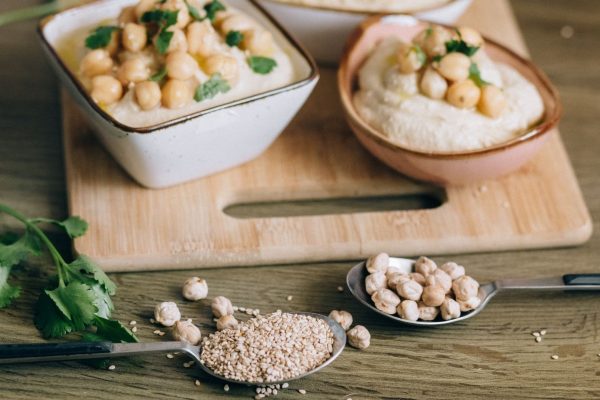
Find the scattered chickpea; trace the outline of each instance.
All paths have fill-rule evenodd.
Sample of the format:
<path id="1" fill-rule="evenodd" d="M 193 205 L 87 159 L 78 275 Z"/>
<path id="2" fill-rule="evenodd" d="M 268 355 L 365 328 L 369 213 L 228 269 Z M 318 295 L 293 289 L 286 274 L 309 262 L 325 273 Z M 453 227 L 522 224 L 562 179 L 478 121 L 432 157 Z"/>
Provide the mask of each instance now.
<path id="1" fill-rule="evenodd" d="M 422 93 L 429 97 L 433 99 L 442 99 L 445 97 L 448 87 L 447 81 L 436 71 L 432 68 L 428 67 L 425 71 L 421 79 L 420 84 L 420 89 Z"/>
<path id="2" fill-rule="evenodd" d="M 142 25 L 130 22 L 124 26 L 121 39 L 124 48 L 130 51 L 134 52 L 138 52 L 142 50 L 146 45 L 147 41 L 147 35 L 146 28 Z"/>
<path id="3" fill-rule="evenodd" d="M 453 291 L 458 301 L 459 300 L 467 300 L 478 296 L 479 284 L 476 280 L 469 276 L 465 275 L 457 279 L 453 283 Z"/>
<path id="4" fill-rule="evenodd" d="M 191 277 L 186 280 L 183 285 L 182 290 L 182 294 L 184 298 L 191 301 L 195 301 L 206 298 L 208 294 L 208 286 L 206 280 L 196 277 Z"/>
<path id="5" fill-rule="evenodd" d="M 109 73 L 112 69 L 114 63 L 108 52 L 104 49 L 97 49 L 91 51 L 84 56 L 80 64 L 80 73 L 85 76 L 90 77 L 90 78 L 95 76 Z"/>
<path id="6" fill-rule="evenodd" d="M 352 315 L 349 312 L 341 310 L 334 310 L 330 312 L 329 317 L 336 321 L 346 332 L 350 327 L 352 325 L 353 319 Z"/>
<path id="7" fill-rule="evenodd" d="M 155 320 L 165 326 L 169 327 L 175 325 L 175 323 L 181 319 L 181 314 L 177 306 L 174 302 L 163 302 L 156 305 L 154 312 L 154 316 Z"/>
<path id="8" fill-rule="evenodd" d="M 449 320 L 459 318 L 461 314 L 460 304 L 452 298 L 446 297 L 442 303 L 440 307 L 441 315 L 443 320 Z"/>
<path id="9" fill-rule="evenodd" d="M 489 85 L 484 85 L 481 89 L 481 96 L 477 106 L 479 111 L 483 114 L 491 118 L 496 118 L 500 116 L 507 107 L 507 100 L 502 90 L 496 86 L 491 84 Z"/>
<path id="10" fill-rule="evenodd" d="M 110 75 L 97 75 L 92 80 L 92 87 L 90 95 L 95 102 L 99 104 L 110 105 L 120 100 L 123 94 L 123 87 L 119 81 Z"/>
<path id="11" fill-rule="evenodd" d="M 469 76 L 469 71 L 472 61 L 467 55 L 454 52 L 446 55 L 441 59 L 437 68 L 438 72 L 445 78 L 454 82 L 460 82 L 466 80 Z"/>
<path id="12" fill-rule="evenodd" d="M 162 102 L 165 107 L 172 109 L 181 108 L 188 104 L 192 101 L 193 94 L 190 85 L 185 81 L 171 79 L 162 87 Z"/>
<path id="13" fill-rule="evenodd" d="M 380 271 L 385 273 L 387 271 L 389 264 L 389 255 L 386 253 L 381 253 L 374 256 L 368 258 L 366 264 L 367 271 L 370 273 L 374 273 L 375 272 Z"/>
<path id="14" fill-rule="evenodd" d="M 448 90 L 446 98 L 449 103 L 459 108 L 471 108 L 477 105 L 481 96 L 481 91 L 472 80 L 465 80 L 463 81 L 452 84 Z"/>
<path id="15" fill-rule="evenodd" d="M 372 301 L 375 303 L 376 308 L 388 314 L 396 314 L 396 308 L 401 301 L 399 297 L 392 291 L 388 289 L 380 289 L 371 296 Z"/>
<path id="16" fill-rule="evenodd" d="M 420 318 L 420 313 L 418 305 L 416 301 L 410 300 L 403 300 L 398 307 L 397 311 L 401 318 L 411 321 L 416 321 Z"/>
<path id="17" fill-rule="evenodd" d="M 460 277 L 465 275 L 465 268 L 462 266 L 454 262 L 447 262 L 440 267 L 440 269 L 447 273 L 453 281 L 459 278 Z"/>
<path id="18" fill-rule="evenodd" d="M 197 345 L 201 339 L 201 332 L 199 328 L 190 321 L 176 321 L 173 331 L 173 336 L 175 340 L 184 341 L 189 343 L 193 345 Z"/>
<path id="19" fill-rule="evenodd" d="M 238 324 L 238 322 L 236 318 L 232 315 L 227 314 L 229 315 L 222 315 L 217 321 L 217 330 L 233 329 L 237 328 Z"/>
<path id="20" fill-rule="evenodd" d="M 219 318 L 225 315 L 233 315 L 233 306 L 230 300 L 223 296 L 218 296 L 213 299 L 211 306 L 212 311 L 215 317 Z"/>
<path id="21" fill-rule="evenodd" d="M 191 79 L 198 69 L 198 64 L 194 58 L 189 53 L 181 51 L 175 51 L 168 54 L 165 64 L 168 76 L 173 79 L 184 80 Z"/>
<path id="22" fill-rule="evenodd" d="M 396 291 L 402 298 L 416 301 L 420 299 L 423 293 L 423 287 L 417 282 L 413 280 L 405 280 L 399 282 L 396 287 Z"/>
<path id="23" fill-rule="evenodd" d="M 422 256 L 416 261 L 414 266 L 415 272 L 419 273 L 425 277 L 426 277 L 430 274 L 437 269 L 437 267 L 436 263 L 432 260 L 426 257 Z"/>
<path id="24" fill-rule="evenodd" d="M 231 84 L 234 84 L 239 79 L 239 66 L 237 62 L 237 59 L 229 55 L 223 54 L 216 54 L 205 59 L 203 67 L 206 73 L 209 75 L 220 73 L 223 78 Z"/>
<path id="25" fill-rule="evenodd" d="M 387 280 L 386 275 L 382 272 L 376 272 L 368 275 L 365 279 L 365 285 L 367 293 L 371 295 L 378 290 L 387 287 Z"/>
<path id="26" fill-rule="evenodd" d="M 351 329 L 347 332 L 347 336 L 349 344 L 353 347 L 358 349 L 363 350 L 369 347 L 370 343 L 371 336 L 368 330 L 364 326 L 360 325 L 356 325 Z"/>

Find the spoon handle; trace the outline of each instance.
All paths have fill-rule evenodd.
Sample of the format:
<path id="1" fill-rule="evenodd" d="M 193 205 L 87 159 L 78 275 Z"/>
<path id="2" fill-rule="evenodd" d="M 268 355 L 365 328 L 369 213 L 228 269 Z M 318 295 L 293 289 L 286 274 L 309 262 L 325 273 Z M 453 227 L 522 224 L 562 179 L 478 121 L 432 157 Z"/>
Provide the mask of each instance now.
<path id="1" fill-rule="evenodd" d="M 538 278 L 526 279 L 508 279 L 497 282 L 496 285 L 501 289 L 526 289 L 555 290 L 582 291 L 591 291 L 600 290 L 600 274 L 569 274 L 561 277 Z"/>

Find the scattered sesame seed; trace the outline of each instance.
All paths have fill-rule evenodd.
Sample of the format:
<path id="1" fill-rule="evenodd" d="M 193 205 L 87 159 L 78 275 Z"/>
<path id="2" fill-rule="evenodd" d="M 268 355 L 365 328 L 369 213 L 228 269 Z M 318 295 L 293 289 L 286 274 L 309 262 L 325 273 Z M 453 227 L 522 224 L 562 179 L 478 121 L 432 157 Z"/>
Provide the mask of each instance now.
<path id="1" fill-rule="evenodd" d="M 228 392 L 230 389 L 228 384 L 225 384 L 223 388 L 225 392 Z"/>
<path id="2" fill-rule="evenodd" d="M 306 390 L 302 389 L 298 389 L 298 393 L 303 394 L 301 395 L 305 395 L 307 392 Z"/>
<path id="3" fill-rule="evenodd" d="M 201 384 L 202 383 L 198 380 L 195 380 L 194 384 L 196 385 L 194 386 L 200 386 Z"/>
<path id="4" fill-rule="evenodd" d="M 531 334 L 535 337 L 539 337 L 540 335 L 540 333 L 538 332 L 534 332 Z"/>
<path id="5" fill-rule="evenodd" d="M 535 341 L 538 343 L 542 341 L 542 338 L 538 336 L 538 337 L 535 338 Z"/>
<path id="6" fill-rule="evenodd" d="M 568 25 L 566 25 L 561 28 L 560 33 L 561 36 L 566 39 L 569 39 L 573 37 L 575 32 L 573 27 Z"/>
<path id="7" fill-rule="evenodd" d="M 154 330 L 153 333 L 157 335 L 161 332 L 161 331 L 157 329 L 158 330 Z"/>
<path id="8" fill-rule="evenodd" d="M 111 371 L 116 369 L 116 366 L 114 365 L 109 365 L 108 368 L 108 370 L 112 370 Z"/>
<path id="9" fill-rule="evenodd" d="M 288 388 L 289 387 L 289 383 L 285 382 L 287 383 L 283 383 L 281 387 L 284 389 Z M 600 357 L 600 354 L 599 355 Z"/>
<path id="10" fill-rule="evenodd" d="M 239 307 L 237 306 L 233 306 L 233 310 L 235 311 L 239 311 Z"/>
<path id="11" fill-rule="evenodd" d="M 167 353 L 166 356 L 168 359 L 173 359 L 174 357 L 174 355 L 170 353 Z"/>
<path id="12" fill-rule="evenodd" d="M 338 286 L 337 289 L 338 292 L 343 292 L 344 290 L 345 289 L 341 286 Z"/>
<path id="13" fill-rule="evenodd" d="M 137 331 L 137 326 L 135 326 L 131 329 L 133 333 L 136 333 Z"/>
<path id="14" fill-rule="evenodd" d="M 246 310 L 246 308 L 244 307 L 239 307 L 239 311 L 241 312 L 245 312 Z"/>
<path id="15" fill-rule="evenodd" d="M 292 295 L 288 295 L 287 297 L 287 301 L 292 301 L 293 300 L 293 296 Z"/>
<path id="16" fill-rule="evenodd" d="M 559 356 L 555 354 L 551 356 L 551 359 L 555 360 L 559 359 Z"/>
<path id="17" fill-rule="evenodd" d="M 255 400 L 264 399 L 265 397 L 265 395 L 263 394 L 257 394 L 254 398 Z"/>
<path id="18" fill-rule="evenodd" d="M 161 332 L 158 333 L 158 335 L 162 337 L 163 336 L 167 333 L 161 331 Z"/>
<path id="19" fill-rule="evenodd" d="M 253 314 L 253 310 L 249 308 L 250 309 L 246 309 L 246 313 L 247 315 L 251 315 Z"/>
<path id="20" fill-rule="evenodd" d="M 137 321 L 133 320 L 132 319 L 129 323 L 129 325 L 130 325 L 132 326 L 137 324 Z"/>
<path id="21" fill-rule="evenodd" d="M 540 330 L 540 334 L 543 336 L 546 335 L 547 331 L 546 330 L 542 330 L 541 332 Z"/>

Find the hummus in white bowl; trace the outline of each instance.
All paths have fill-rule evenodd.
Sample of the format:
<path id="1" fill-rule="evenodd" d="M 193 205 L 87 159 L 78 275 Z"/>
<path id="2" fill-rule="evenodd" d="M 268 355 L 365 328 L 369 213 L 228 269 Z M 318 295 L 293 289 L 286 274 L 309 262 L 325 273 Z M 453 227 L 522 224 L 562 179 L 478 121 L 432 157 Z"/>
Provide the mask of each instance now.
<path id="1" fill-rule="evenodd" d="M 394 143 L 411 150 L 430 153 L 453 153 L 484 149 L 509 141 L 521 135 L 542 118 L 544 114 L 544 106 L 543 101 L 536 87 L 510 66 L 493 62 L 481 48 L 472 58 L 478 67 L 482 81 L 498 88 L 504 96 L 503 111 L 496 117 L 489 117 L 473 106 L 460 108 L 450 103 L 447 98 L 430 98 L 418 88 L 424 72 L 401 73 L 396 62 L 399 49 L 404 45 L 401 40 L 391 37 L 380 43 L 373 51 L 360 70 L 358 79 L 360 88 L 355 94 L 353 99 L 356 110 L 363 120 Z"/>

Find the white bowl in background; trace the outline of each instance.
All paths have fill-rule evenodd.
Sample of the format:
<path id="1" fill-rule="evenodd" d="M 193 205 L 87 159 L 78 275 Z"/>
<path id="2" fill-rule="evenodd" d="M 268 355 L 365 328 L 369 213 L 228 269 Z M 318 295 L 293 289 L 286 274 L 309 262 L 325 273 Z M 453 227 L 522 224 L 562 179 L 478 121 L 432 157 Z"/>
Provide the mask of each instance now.
<path id="1" fill-rule="evenodd" d="M 236 166 L 253 159 L 266 150 L 280 134 L 304 103 L 314 88 L 319 78 L 317 67 L 311 56 L 266 12 L 253 0 L 228 0 L 229 4 L 250 15 L 272 32 L 276 41 L 290 57 L 297 73 L 296 81 L 284 87 L 225 104 L 146 128 L 134 128 L 121 124 L 96 105 L 73 73 L 69 70 L 56 49 L 65 37 L 83 28 L 93 27 L 108 19 L 116 18 L 122 8 L 137 3 L 137 0 L 104 0 L 63 11 L 41 22 L 38 30 L 44 50 L 53 68 L 80 108 L 99 139 L 121 166 L 141 185 L 151 188 L 163 188 L 202 177 Z"/>
<path id="2" fill-rule="evenodd" d="M 341 57 L 347 39 L 357 26 L 366 18 L 375 13 L 327 9 L 280 2 L 276 0 L 260 0 L 259 2 L 287 29 L 299 40 L 320 63 L 327 64 L 337 64 Z M 473 0 L 450 0 L 447 4 L 428 10 L 412 14 L 417 18 L 447 25 L 453 24 L 465 12 Z"/>

